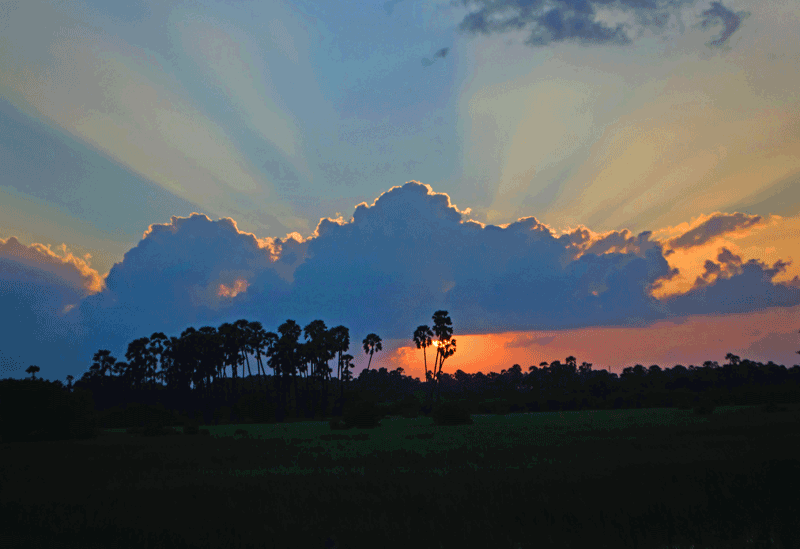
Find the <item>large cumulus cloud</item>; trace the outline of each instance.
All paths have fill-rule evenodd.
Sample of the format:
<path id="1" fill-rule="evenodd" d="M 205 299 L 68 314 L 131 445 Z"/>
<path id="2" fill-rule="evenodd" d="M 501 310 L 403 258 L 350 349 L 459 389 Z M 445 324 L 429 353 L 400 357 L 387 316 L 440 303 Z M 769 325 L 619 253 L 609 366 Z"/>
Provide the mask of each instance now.
<path id="1" fill-rule="evenodd" d="M 119 357 L 130 340 L 160 331 L 174 336 L 190 325 L 200 327 L 244 318 L 261 321 L 270 331 L 290 317 L 303 325 L 318 317 L 330 325 L 347 325 L 355 342 L 374 331 L 386 339 L 408 339 L 417 325 L 428 322 L 435 309 L 448 309 L 457 333 L 494 333 L 512 331 L 564 329 L 597 326 L 639 326 L 677 315 L 741 312 L 800 303 L 800 280 L 777 284 L 774 279 L 788 264 L 780 261 L 771 267 L 753 260 L 745 262 L 725 248 L 706 262 L 706 268 L 689 293 L 660 300 L 652 296 L 655 288 L 678 274 L 664 256 L 669 246 L 691 246 L 728 230 L 744 230 L 758 221 L 733 214 L 663 241 L 653 240 L 649 230 L 635 235 L 626 230 L 599 234 L 583 226 L 558 233 L 531 216 L 504 226 L 483 225 L 468 218 L 469 210 L 462 210 L 427 185 L 412 181 L 384 193 L 371 204 L 358 204 L 351 219 L 323 219 L 307 239 L 295 233 L 284 238 L 260 238 L 240 230 L 231 218 L 213 221 L 201 213 L 150 226 L 139 243 L 113 267 L 102 285 L 94 272 L 74 258 L 56 260 L 40 247 L 26 264 L 18 258 L 23 247 L 13 239 L 9 248 L 18 251 L 14 261 L 7 250 L 0 265 L 4 300 L 11 294 L 17 300 L 4 305 L 34 315 L 22 324 L 36 327 L 36 337 L 49 332 L 48 323 L 54 319 L 64 324 L 63 337 L 77 338 L 84 370 L 96 349 L 108 348 Z M 41 295 L 55 295 L 43 310 Z"/>
<path id="2" fill-rule="evenodd" d="M 42 244 L 23 245 L 13 236 L 6 240 L 0 239 L 0 315 L 3 327 L 3 338 L 0 347 L 0 374 L 33 364 L 51 363 L 74 358 L 73 347 L 76 337 L 65 315 L 85 298 L 102 288 L 102 277 L 88 263 L 89 257 L 79 258 L 69 252 L 64 245 L 58 254 Z"/>

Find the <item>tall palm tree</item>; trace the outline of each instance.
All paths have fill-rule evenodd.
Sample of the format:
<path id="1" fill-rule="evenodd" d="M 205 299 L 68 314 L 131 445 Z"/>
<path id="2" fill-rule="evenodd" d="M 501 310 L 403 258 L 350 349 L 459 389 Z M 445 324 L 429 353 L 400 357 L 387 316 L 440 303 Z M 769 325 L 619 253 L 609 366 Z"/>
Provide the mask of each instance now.
<path id="1" fill-rule="evenodd" d="M 314 320 L 305 327 L 304 332 L 307 339 L 306 347 L 312 368 L 312 382 L 314 383 L 313 402 L 312 408 L 316 413 L 318 402 L 318 392 L 316 386 L 316 379 L 324 381 L 328 372 L 327 362 L 333 358 L 336 354 L 332 347 L 333 339 L 325 324 L 322 320 Z"/>
<path id="2" fill-rule="evenodd" d="M 135 340 L 129 343 L 125 356 L 128 361 L 131 380 L 136 387 L 140 388 L 143 386 L 147 376 L 148 370 L 149 355 L 147 348 L 149 340 L 146 336 Z"/>
<path id="3" fill-rule="evenodd" d="M 298 409 L 297 394 L 297 383 L 298 359 L 300 350 L 298 341 L 302 331 L 299 325 L 293 320 L 289 319 L 278 328 L 278 331 L 281 335 L 279 340 L 277 353 L 280 358 L 279 362 L 282 370 L 285 375 L 291 374 L 294 390 L 295 412 L 296 414 Z"/>
<path id="4" fill-rule="evenodd" d="M 432 337 L 434 335 L 429 326 L 420 324 L 414 332 L 413 339 L 418 349 L 422 348 L 423 352 L 425 371 L 425 379 L 428 380 L 428 373 L 426 355 L 426 348 L 432 345 Z"/>
<path id="5" fill-rule="evenodd" d="M 254 353 L 253 344 L 253 335 L 251 331 L 250 322 L 245 319 L 239 319 L 234 324 L 238 331 L 240 351 L 244 359 L 251 382 L 252 382 L 252 373 L 249 362 L 249 355 Z"/>
<path id="6" fill-rule="evenodd" d="M 382 351 L 382 341 L 380 337 L 372 332 L 366 336 L 366 338 L 362 341 L 365 354 L 369 354 L 370 357 L 367 370 L 369 370 L 371 363 L 372 357 L 374 352 Z"/>
<path id="7" fill-rule="evenodd" d="M 92 367 L 90 367 L 90 371 L 102 377 L 106 375 L 113 368 L 117 361 L 115 357 L 112 356 L 109 350 L 100 350 L 94 354 Z"/>
<path id="8" fill-rule="evenodd" d="M 165 349 L 165 345 L 168 340 L 167 336 L 162 332 L 155 332 L 150 337 L 149 347 L 150 353 L 155 360 L 156 365 L 160 366 L 158 372 L 153 372 L 153 379 L 161 381 L 164 379 L 164 365 L 165 359 L 164 355 Z"/>
<path id="9" fill-rule="evenodd" d="M 337 369 L 337 376 L 340 386 L 342 385 L 343 353 L 346 353 L 349 349 L 350 341 L 349 330 L 345 326 L 341 325 L 330 329 L 331 343 L 332 350 L 338 354 Z"/>
<path id="10" fill-rule="evenodd" d="M 264 384 L 266 380 L 266 374 L 261 357 L 267 344 L 266 335 L 267 333 L 264 329 L 261 323 L 257 321 L 249 322 L 249 331 L 251 338 L 251 347 L 256 357 L 256 361 L 261 388 L 264 392 Z"/>
<path id="11" fill-rule="evenodd" d="M 353 378 L 351 371 L 353 367 L 353 356 L 349 354 L 342 355 L 342 381 L 340 391 L 340 403 L 338 415 L 342 415 L 344 404 L 343 392 L 345 383 L 350 382 Z"/>
<path id="12" fill-rule="evenodd" d="M 221 336 L 223 341 L 223 346 L 225 354 L 225 365 L 231 367 L 234 387 L 235 392 L 237 389 L 238 367 L 244 361 L 240 353 L 241 346 L 240 342 L 241 338 L 239 327 L 227 322 L 218 327 L 218 332 Z"/>
<path id="13" fill-rule="evenodd" d="M 276 412 L 276 420 L 280 422 L 284 420 L 286 407 L 283 374 L 280 362 L 281 358 L 278 344 L 279 340 L 278 335 L 273 332 L 266 332 L 264 336 L 265 344 L 265 353 L 267 357 L 267 365 L 273 369 L 273 381 L 275 386 L 277 407 Z"/>
<path id="14" fill-rule="evenodd" d="M 439 338 L 434 344 L 437 348 L 433 379 L 435 384 L 433 389 L 437 389 L 439 385 L 438 381 L 441 376 L 444 361 L 455 353 L 456 349 L 456 340 L 452 338 L 453 331 L 452 322 L 447 311 L 441 310 L 435 312 L 432 318 L 434 325 L 432 331 Z M 439 393 L 437 390 L 436 395 L 437 403 L 439 399 Z"/>

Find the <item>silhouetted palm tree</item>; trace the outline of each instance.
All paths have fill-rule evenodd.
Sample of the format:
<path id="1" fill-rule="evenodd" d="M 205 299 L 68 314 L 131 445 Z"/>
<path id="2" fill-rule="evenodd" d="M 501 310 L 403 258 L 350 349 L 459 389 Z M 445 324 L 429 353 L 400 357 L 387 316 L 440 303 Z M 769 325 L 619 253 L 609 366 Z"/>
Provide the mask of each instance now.
<path id="1" fill-rule="evenodd" d="M 166 342 L 169 340 L 163 332 L 155 332 L 150 337 L 150 354 L 154 357 L 156 364 L 160 366 L 158 372 L 154 372 L 153 378 L 160 381 L 164 381 L 164 371 L 165 359 L 164 355 Z"/>
<path id="2" fill-rule="evenodd" d="M 425 377 L 426 381 L 429 379 L 427 365 L 426 352 L 426 348 L 432 345 L 432 337 L 434 335 L 429 326 L 420 324 L 414 332 L 413 339 L 418 349 L 422 348 L 423 352 L 425 372 Z"/>
<path id="3" fill-rule="evenodd" d="M 241 348 L 241 341 L 242 337 L 239 327 L 227 322 L 218 327 L 218 332 L 222 338 L 222 344 L 225 356 L 225 366 L 230 366 L 232 370 L 232 376 L 234 387 L 234 391 L 237 391 L 238 370 L 238 366 L 244 362 L 240 352 Z"/>
<path id="4" fill-rule="evenodd" d="M 253 344 L 253 337 L 249 321 L 243 319 L 235 321 L 234 325 L 238 330 L 239 341 L 241 354 L 244 358 L 243 360 L 246 364 L 248 374 L 252 381 L 252 374 L 249 363 L 249 354 L 254 353 Z M 243 378 L 244 376 L 244 370 L 243 372 Z"/>
<path id="5" fill-rule="evenodd" d="M 100 350 L 93 355 L 93 363 L 90 367 L 90 372 L 100 377 L 104 377 L 115 365 L 117 361 L 111 354 L 109 350 Z"/>
<path id="6" fill-rule="evenodd" d="M 31 375 L 33 380 L 37 379 L 36 378 L 35 374 L 40 371 L 39 367 L 35 365 L 31 365 L 26 369 L 26 373 L 30 374 Z"/>
<path id="7" fill-rule="evenodd" d="M 130 342 L 125 356 L 128 360 L 130 373 L 132 381 L 137 388 L 141 388 L 143 386 L 151 367 L 152 358 L 148 350 L 149 338 L 143 337 Z"/>
<path id="8" fill-rule="evenodd" d="M 278 331 L 281 335 L 277 345 L 277 354 L 281 370 L 287 375 L 291 374 L 295 397 L 295 412 L 299 409 L 297 400 L 297 380 L 299 345 L 298 341 L 302 331 L 299 325 L 293 320 L 289 319 L 283 324 L 279 326 Z"/>
<path id="9" fill-rule="evenodd" d="M 266 374 L 261 357 L 267 344 L 266 333 L 261 323 L 257 321 L 254 321 L 249 323 L 249 331 L 251 339 L 250 344 L 252 350 L 255 354 L 261 389 L 264 391 L 264 384 L 266 380 Z"/>
<path id="10" fill-rule="evenodd" d="M 330 331 L 332 349 L 338 354 L 337 369 L 337 377 L 339 380 L 339 384 L 343 387 L 342 373 L 343 365 L 343 354 L 349 350 L 350 341 L 349 330 L 344 326 L 340 325 L 333 328 Z M 339 394 L 343 394 L 343 390 Z M 341 401 L 340 403 L 340 410 L 341 408 Z"/>
<path id="11" fill-rule="evenodd" d="M 369 370 L 371 363 L 372 357 L 374 352 L 382 351 L 382 340 L 377 334 L 371 333 L 366 336 L 366 338 L 362 341 L 365 354 L 369 354 L 370 357 L 367 370 Z"/>
<path id="12" fill-rule="evenodd" d="M 447 311 L 440 310 L 435 312 L 432 318 L 434 325 L 432 331 L 439 338 L 435 343 L 437 350 L 436 360 L 434 366 L 434 372 L 433 379 L 435 384 L 432 390 L 435 390 L 439 385 L 438 381 L 441 375 L 444 361 L 455 353 L 456 349 L 456 340 L 452 338 L 453 329 L 451 320 Z M 438 391 L 436 397 L 438 402 L 439 396 Z"/>
<path id="13" fill-rule="evenodd" d="M 323 367 L 335 354 L 331 347 L 331 343 L 326 324 L 321 320 L 314 320 L 304 328 L 304 333 L 307 340 L 304 347 L 307 363 L 311 365 L 311 380 L 314 385 L 313 392 L 313 399 L 312 407 L 315 412 L 318 405 L 317 399 L 316 378 L 324 378 L 325 373 Z"/>

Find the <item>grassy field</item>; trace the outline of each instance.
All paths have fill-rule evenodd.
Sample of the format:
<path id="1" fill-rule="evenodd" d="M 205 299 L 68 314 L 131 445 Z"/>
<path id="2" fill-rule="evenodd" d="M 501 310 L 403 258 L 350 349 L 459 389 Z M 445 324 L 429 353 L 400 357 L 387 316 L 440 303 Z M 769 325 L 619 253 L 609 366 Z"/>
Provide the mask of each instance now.
<path id="1" fill-rule="evenodd" d="M 724 407 L 705 417 L 677 409 L 614 410 L 473 416 L 474 425 L 436 427 L 431 418 L 384 418 L 379 428 L 332 431 L 326 421 L 268 425 L 206 425 L 211 435 L 140 437 L 109 429 L 97 440 L 3 444 L 0 475 L 2 515 L 16 517 L 18 539 L 38 539 L 45 546 L 79 540 L 81 547 L 91 547 L 92 537 L 124 547 L 236 547 L 284 547 L 277 540 L 291 536 L 291 547 L 446 547 L 636 547 L 658 549 L 677 547 L 798 547 L 798 505 L 785 505 L 798 488 L 798 405 L 789 405 L 785 411 L 770 414 L 753 407 Z"/>

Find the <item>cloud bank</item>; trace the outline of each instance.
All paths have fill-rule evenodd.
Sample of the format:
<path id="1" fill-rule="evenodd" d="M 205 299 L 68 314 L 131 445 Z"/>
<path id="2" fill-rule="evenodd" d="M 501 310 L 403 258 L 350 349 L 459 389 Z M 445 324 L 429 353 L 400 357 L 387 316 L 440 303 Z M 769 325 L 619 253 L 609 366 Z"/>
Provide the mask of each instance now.
<path id="1" fill-rule="evenodd" d="M 260 238 L 239 229 L 233 219 L 214 220 L 196 213 L 187 218 L 173 216 L 169 223 L 150 225 L 140 242 L 112 267 L 104 282 L 84 261 L 70 256 L 57 256 L 41 245 L 23 246 L 12 238 L 0 245 L 0 283 L 4 285 L 5 310 L 19 310 L 22 322 L 11 323 L 11 341 L 24 341 L 17 355 L 35 348 L 31 338 L 48 336 L 49 326 L 57 326 L 65 351 L 86 362 L 99 347 L 119 353 L 130 340 L 159 331 L 176 335 L 187 326 L 217 325 L 240 318 L 261 321 L 269 330 L 291 317 L 303 325 L 319 317 L 329 325 L 345 324 L 355 341 L 372 331 L 386 339 L 408 339 L 416 326 L 428 322 L 435 309 L 449 310 L 457 333 L 481 334 L 531 330 L 561 330 L 600 326 L 644 326 L 662 319 L 685 315 L 744 312 L 800 304 L 800 278 L 777 284 L 773 279 L 789 265 L 781 260 L 770 266 L 755 260 L 745 261 L 724 247 L 711 259 L 689 292 L 660 301 L 652 291 L 677 274 L 665 257 L 670 246 L 690 246 L 727 231 L 736 231 L 760 221 L 759 217 L 720 213 L 672 240 L 654 241 L 649 230 L 633 236 L 628 230 L 598 234 L 582 226 L 559 233 L 530 216 L 504 226 L 484 225 L 469 219 L 469 209 L 460 210 L 445 193 L 436 193 L 427 185 L 412 181 L 385 192 L 371 204 L 359 203 L 350 220 L 323 218 L 310 237 Z"/>

